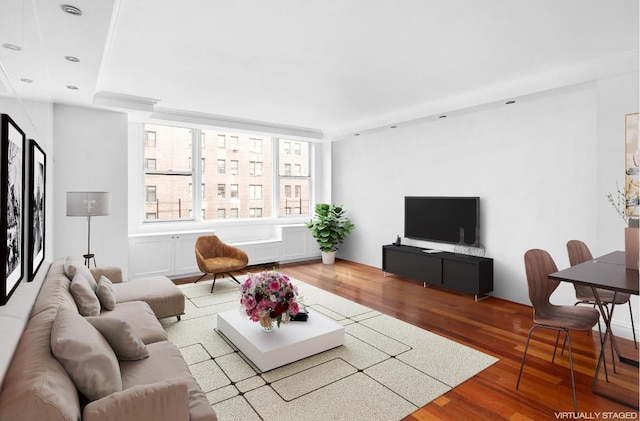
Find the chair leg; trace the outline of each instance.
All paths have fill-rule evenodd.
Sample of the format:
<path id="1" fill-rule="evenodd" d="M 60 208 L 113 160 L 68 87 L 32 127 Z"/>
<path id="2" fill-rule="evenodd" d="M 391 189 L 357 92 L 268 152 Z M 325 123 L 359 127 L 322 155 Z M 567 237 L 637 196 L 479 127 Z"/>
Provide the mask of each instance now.
<path id="1" fill-rule="evenodd" d="M 635 329 L 633 319 L 633 314 L 632 309 L 631 300 L 628 301 L 630 315 L 630 319 L 631 323 L 632 331 L 634 342 L 635 349 L 638 349 L 638 343 L 636 337 Z"/>
<path id="2" fill-rule="evenodd" d="M 555 344 L 551 362 L 553 363 L 554 362 L 560 335 L 561 331 L 559 329 L 558 331 Z M 563 342 L 563 346 L 561 352 L 561 356 L 563 353 L 565 344 Z M 565 342 L 566 344 L 566 335 L 564 340 Z"/>
<path id="3" fill-rule="evenodd" d="M 214 288 L 216 280 L 217 274 L 214 273 L 213 276 L 213 280 L 212 287 L 210 293 L 213 293 Z"/>
<path id="4" fill-rule="evenodd" d="M 209 274 L 207 273 L 205 273 L 195 281 L 193 282 L 196 283 L 206 276 L 207 275 Z"/>
<path id="5" fill-rule="evenodd" d="M 568 340 L 569 353 L 570 365 L 572 388 L 574 408 L 574 412 L 577 416 L 578 412 L 577 401 L 575 383 L 573 363 L 572 354 L 572 350 L 571 341 L 569 333 L 569 331 L 565 329 L 563 329 Z"/>
<path id="6" fill-rule="evenodd" d="M 528 348 L 531 336 L 533 331 L 539 326 L 535 325 L 530 328 L 527 338 L 522 360 L 520 369 L 516 385 L 516 390 L 518 390 L 520 381 L 524 366 Z"/>
<path id="7" fill-rule="evenodd" d="M 226 273 L 239 285 L 240 285 L 240 281 L 239 281 L 230 273 Z"/>

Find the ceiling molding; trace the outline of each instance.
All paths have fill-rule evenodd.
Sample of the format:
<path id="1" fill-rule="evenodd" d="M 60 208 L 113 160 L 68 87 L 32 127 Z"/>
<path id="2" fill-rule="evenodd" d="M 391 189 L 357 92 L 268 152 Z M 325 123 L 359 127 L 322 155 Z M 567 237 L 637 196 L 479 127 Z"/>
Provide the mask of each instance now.
<path id="1" fill-rule="evenodd" d="M 251 131 L 314 139 L 324 139 L 322 131 L 317 129 L 286 125 L 272 123 L 217 115 L 187 111 L 157 107 L 150 117 L 154 119 L 165 120 L 219 127 Z"/>
<path id="2" fill-rule="evenodd" d="M 93 104 L 95 105 L 118 108 L 123 108 L 129 110 L 135 110 L 139 111 L 154 112 L 155 106 L 161 100 L 111 92 L 102 91 L 95 94 L 93 100 Z"/>

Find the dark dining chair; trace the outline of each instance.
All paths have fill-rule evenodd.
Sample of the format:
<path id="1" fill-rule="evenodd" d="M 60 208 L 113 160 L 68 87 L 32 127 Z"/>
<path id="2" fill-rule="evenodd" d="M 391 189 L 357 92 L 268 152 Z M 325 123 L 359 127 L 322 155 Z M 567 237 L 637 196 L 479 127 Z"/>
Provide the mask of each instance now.
<path id="1" fill-rule="evenodd" d="M 560 281 L 548 278 L 548 275 L 558 271 L 557 267 L 551 256 L 546 251 L 539 249 L 532 249 L 525 252 L 524 259 L 529 297 L 533 307 L 533 318 L 534 324 L 529 331 L 527 338 L 517 382 L 516 387 L 518 390 L 532 333 L 539 328 L 554 330 L 558 332 L 556 339 L 552 360 L 554 362 L 560 334 L 563 332 L 568 343 L 571 378 L 574 408 L 575 413 L 578 412 L 573 364 L 570 330 L 577 330 L 590 331 L 598 322 L 600 316 L 599 312 L 592 308 L 580 307 L 565 305 L 555 305 L 550 303 L 549 298 L 559 285 Z"/>
<path id="2" fill-rule="evenodd" d="M 579 240 L 572 240 L 567 243 L 567 249 L 569 257 L 570 265 L 573 266 L 593 259 L 592 255 L 587 245 L 583 242 Z M 594 294 L 591 288 L 587 286 L 574 284 L 575 292 L 577 301 L 574 305 L 581 304 L 588 304 L 596 308 L 597 304 Z M 633 312 L 630 298 L 630 294 L 622 293 L 615 293 L 615 305 L 628 303 L 631 325 L 635 348 L 638 349 L 635 330 L 633 320 Z M 601 289 L 597 289 L 598 296 L 607 314 L 607 319 L 610 320 L 611 310 L 609 306 L 614 304 L 614 292 L 609 290 Z"/>

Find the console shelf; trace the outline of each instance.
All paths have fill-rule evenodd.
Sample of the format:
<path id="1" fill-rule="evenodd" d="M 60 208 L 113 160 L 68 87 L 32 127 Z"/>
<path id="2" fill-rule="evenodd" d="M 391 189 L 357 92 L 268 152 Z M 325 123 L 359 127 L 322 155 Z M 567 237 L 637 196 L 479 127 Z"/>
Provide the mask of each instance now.
<path id="1" fill-rule="evenodd" d="M 476 300 L 486 297 L 493 289 L 493 259 L 481 257 L 463 255 L 444 251 L 440 252 L 430 253 L 428 249 L 418 247 L 401 245 L 383 245 L 382 270 L 386 272 L 422 281 L 426 285 L 435 285 L 469 294 L 474 295 Z"/>

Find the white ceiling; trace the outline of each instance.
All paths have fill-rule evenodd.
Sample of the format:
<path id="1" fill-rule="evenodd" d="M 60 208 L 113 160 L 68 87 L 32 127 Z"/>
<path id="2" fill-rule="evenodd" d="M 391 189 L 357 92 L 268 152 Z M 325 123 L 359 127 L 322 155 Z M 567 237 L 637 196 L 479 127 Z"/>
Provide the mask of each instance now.
<path id="1" fill-rule="evenodd" d="M 90 106 L 105 104 L 160 113 L 195 113 L 218 119 L 259 121 L 272 125 L 301 127 L 329 135 L 338 135 L 445 112 L 490 101 L 581 82 L 599 74 L 637 70 L 639 42 L 639 0 L 335 0 L 313 1 L 287 0 L 187 0 L 179 2 L 164 0 L 69 0 L 83 11 L 82 17 L 62 13 L 60 3 L 47 0 L 2 0 L 0 6 L 0 44 L 10 43 L 24 47 L 20 53 L 0 47 L 0 94 L 26 97 L 45 97 L 54 102 Z M 80 58 L 79 64 L 64 59 L 68 54 Z M 21 77 L 33 79 L 33 83 L 20 82 Z M 77 86 L 77 90 L 66 89 L 67 84 Z"/>

